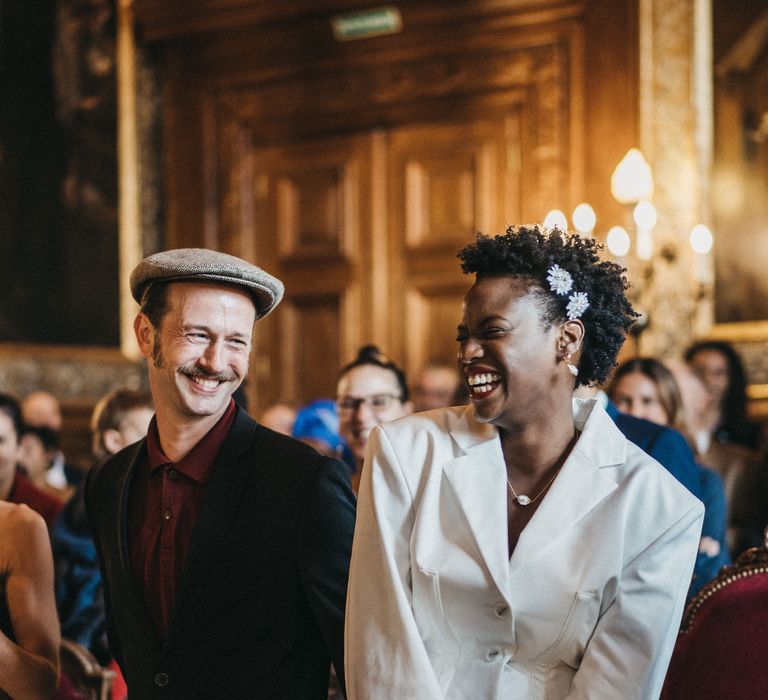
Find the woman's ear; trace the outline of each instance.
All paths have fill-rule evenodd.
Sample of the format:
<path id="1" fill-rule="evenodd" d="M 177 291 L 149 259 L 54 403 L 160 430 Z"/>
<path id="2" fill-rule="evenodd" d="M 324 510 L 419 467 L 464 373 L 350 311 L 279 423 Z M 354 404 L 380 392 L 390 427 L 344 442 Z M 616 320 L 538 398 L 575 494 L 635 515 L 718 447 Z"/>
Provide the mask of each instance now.
<path id="1" fill-rule="evenodd" d="M 585 333 L 585 328 L 581 320 L 577 319 L 573 320 L 568 320 L 561 324 L 560 329 L 560 335 L 558 339 L 558 348 L 564 361 L 577 364 L 579 360 L 583 344 Z"/>

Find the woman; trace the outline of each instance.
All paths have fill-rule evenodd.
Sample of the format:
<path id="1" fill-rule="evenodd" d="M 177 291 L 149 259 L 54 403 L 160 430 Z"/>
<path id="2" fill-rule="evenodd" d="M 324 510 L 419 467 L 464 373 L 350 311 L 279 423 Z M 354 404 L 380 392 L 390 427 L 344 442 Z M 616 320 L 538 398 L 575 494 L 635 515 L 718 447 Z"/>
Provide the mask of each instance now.
<path id="1" fill-rule="evenodd" d="M 730 344 L 720 341 L 700 341 L 689 347 L 685 354 L 685 360 L 706 387 L 710 395 L 711 403 L 709 413 L 695 435 L 700 453 L 707 453 L 712 441 L 720 443 L 735 443 L 751 450 L 759 448 L 760 438 L 758 426 L 750 421 L 747 416 L 746 376 L 740 357 Z"/>
<path id="2" fill-rule="evenodd" d="M 337 406 L 339 418 L 339 431 L 354 459 L 355 471 L 352 476 L 352 487 L 357 492 L 363 466 L 368 439 L 372 429 L 380 423 L 411 414 L 413 409 L 405 373 L 373 345 L 366 345 L 359 350 L 357 357 L 340 371 L 337 386 Z"/>
<path id="3" fill-rule="evenodd" d="M 346 635 L 347 683 L 349 700 L 417 699 L 650 698 L 658 695 L 673 646 L 698 543 L 703 507 L 669 473 L 623 437 L 606 413 L 592 401 L 571 403 L 574 386 L 604 380 L 635 316 L 624 294 L 625 282 L 617 265 L 599 260 L 595 241 L 522 226 L 494 238 L 481 235 L 460 253 L 464 271 L 477 277 L 465 298 L 462 322 L 458 328 L 459 362 L 470 391 L 471 406 L 441 409 L 374 428 L 361 486 L 349 586 Z"/>
<path id="4" fill-rule="evenodd" d="M 624 363 L 617 368 L 607 389 L 608 396 L 621 412 L 662 425 L 674 428 L 690 439 L 687 420 L 680 391 L 672 372 L 661 362 L 652 358 L 635 358 Z M 716 576 L 721 567 L 730 563 L 726 538 L 727 508 L 723 482 L 719 475 L 711 469 L 700 467 L 699 474 L 701 485 L 700 493 L 705 507 L 705 515 L 693 579 L 688 594 L 689 600 L 704 585 Z"/>
<path id="5" fill-rule="evenodd" d="M 620 365 L 615 371 L 606 393 L 621 412 L 676 429 L 688 437 L 688 429 L 685 419 L 681 395 L 673 375 L 659 360 L 641 357 L 630 360 Z"/>
<path id="6" fill-rule="evenodd" d="M 723 478 L 729 510 L 729 531 L 728 536 L 731 554 L 734 558 L 747 548 L 761 545 L 766 524 L 766 508 L 759 485 L 764 478 L 756 449 L 761 443 L 759 426 L 748 420 L 747 412 L 746 377 L 740 358 L 731 345 L 720 341 L 701 341 L 692 345 L 685 353 L 685 360 L 707 389 L 710 400 L 707 409 L 700 412 L 699 423 L 693 432 L 699 458 Z"/>
<path id="7" fill-rule="evenodd" d="M 0 697 L 36 700 L 54 697 L 57 683 L 60 636 L 53 591 L 53 567 L 47 529 L 43 518 L 26 506 L 13 504 L 0 500 Z"/>

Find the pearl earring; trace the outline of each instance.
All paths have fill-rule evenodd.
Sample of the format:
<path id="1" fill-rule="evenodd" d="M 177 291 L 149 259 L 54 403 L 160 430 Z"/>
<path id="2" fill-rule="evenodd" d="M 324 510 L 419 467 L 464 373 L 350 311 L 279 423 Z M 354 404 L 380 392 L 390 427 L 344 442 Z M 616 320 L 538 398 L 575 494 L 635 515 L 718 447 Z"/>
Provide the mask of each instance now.
<path id="1" fill-rule="evenodd" d="M 564 358 L 568 371 L 575 377 L 577 377 L 579 373 L 577 366 L 571 362 L 571 355 L 569 354 L 564 357 Z"/>

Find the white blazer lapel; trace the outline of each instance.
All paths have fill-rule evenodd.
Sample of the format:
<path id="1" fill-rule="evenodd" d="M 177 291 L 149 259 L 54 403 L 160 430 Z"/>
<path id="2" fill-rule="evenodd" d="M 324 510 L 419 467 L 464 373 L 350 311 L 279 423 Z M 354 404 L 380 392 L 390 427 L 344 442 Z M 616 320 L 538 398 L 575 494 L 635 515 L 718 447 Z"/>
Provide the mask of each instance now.
<path id="1" fill-rule="evenodd" d="M 507 550 L 507 516 L 505 468 L 497 429 L 490 425 L 481 424 L 474 420 L 471 408 L 467 408 L 451 432 L 452 437 L 465 454 L 445 463 L 443 469 L 474 537 L 476 544 L 492 578 L 503 595 L 508 595 L 509 565 Z"/>
<path id="2" fill-rule="evenodd" d="M 613 422 L 601 407 L 580 403 L 574 406 L 576 426 L 583 431 L 574 448 L 538 509 L 521 534 L 510 562 L 511 573 L 543 555 L 549 546 L 562 536 L 570 534 L 571 526 L 596 506 L 618 486 L 611 471 L 603 467 L 623 463 L 626 458 L 626 443 Z M 615 432 L 616 436 L 607 437 L 610 432 Z"/>

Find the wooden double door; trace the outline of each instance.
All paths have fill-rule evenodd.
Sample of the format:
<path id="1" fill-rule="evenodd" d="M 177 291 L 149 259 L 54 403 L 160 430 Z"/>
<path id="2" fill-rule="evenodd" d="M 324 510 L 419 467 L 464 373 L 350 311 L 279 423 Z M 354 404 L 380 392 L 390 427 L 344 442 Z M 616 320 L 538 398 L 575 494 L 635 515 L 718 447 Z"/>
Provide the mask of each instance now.
<path id="1" fill-rule="evenodd" d="M 315 397 L 334 395 L 338 367 L 353 358 L 361 344 L 373 343 L 412 372 L 428 361 L 454 362 L 456 357 L 455 328 L 460 321 L 462 298 L 472 280 L 461 272 L 457 251 L 471 240 L 475 231 L 495 233 L 520 218 L 519 115 L 513 113 L 495 118 L 428 124 L 331 137 L 252 150 L 253 196 L 253 229 L 240 253 L 252 258 L 285 281 L 286 298 L 275 313 L 256 326 L 255 377 L 259 399 L 305 401 Z"/>
<path id="2" fill-rule="evenodd" d="M 409 3 L 402 5 L 403 32 L 358 42 L 334 42 L 324 13 L 296 3 L 296 18 L 262 17 L 253 6 L 253 27 L 236 27 L 222 11 L 215 31 L 205 32 L 206 17 L 188 13 L 179 2 L 140 4 L 144 33 L 163 47 L 165 83 L 166 245 L 208 245 L 252 260 L 285 281 L 287 295 L 278 309 L 257 324 L 249 393 L 254 412 L 276 401 L 301 402 L 334 395 L 338 369 L 353 358 L 361 344 L 373 343 L 412 373 L 429 361 L 454 362 L 462 299 L 472 280 L 461 272 L 456 253 L 478 231 L 496 234 L 509 224 L 541 220 L 552 206 L 571 207 L 583 194 L 585 163 L 584 91 L 585 29 L 590 21 L 582 3 L 539 2 L 536 13 L 525 3 Z M 177 14 L 200 26 L 169 22 L 171 8 Z"/>

